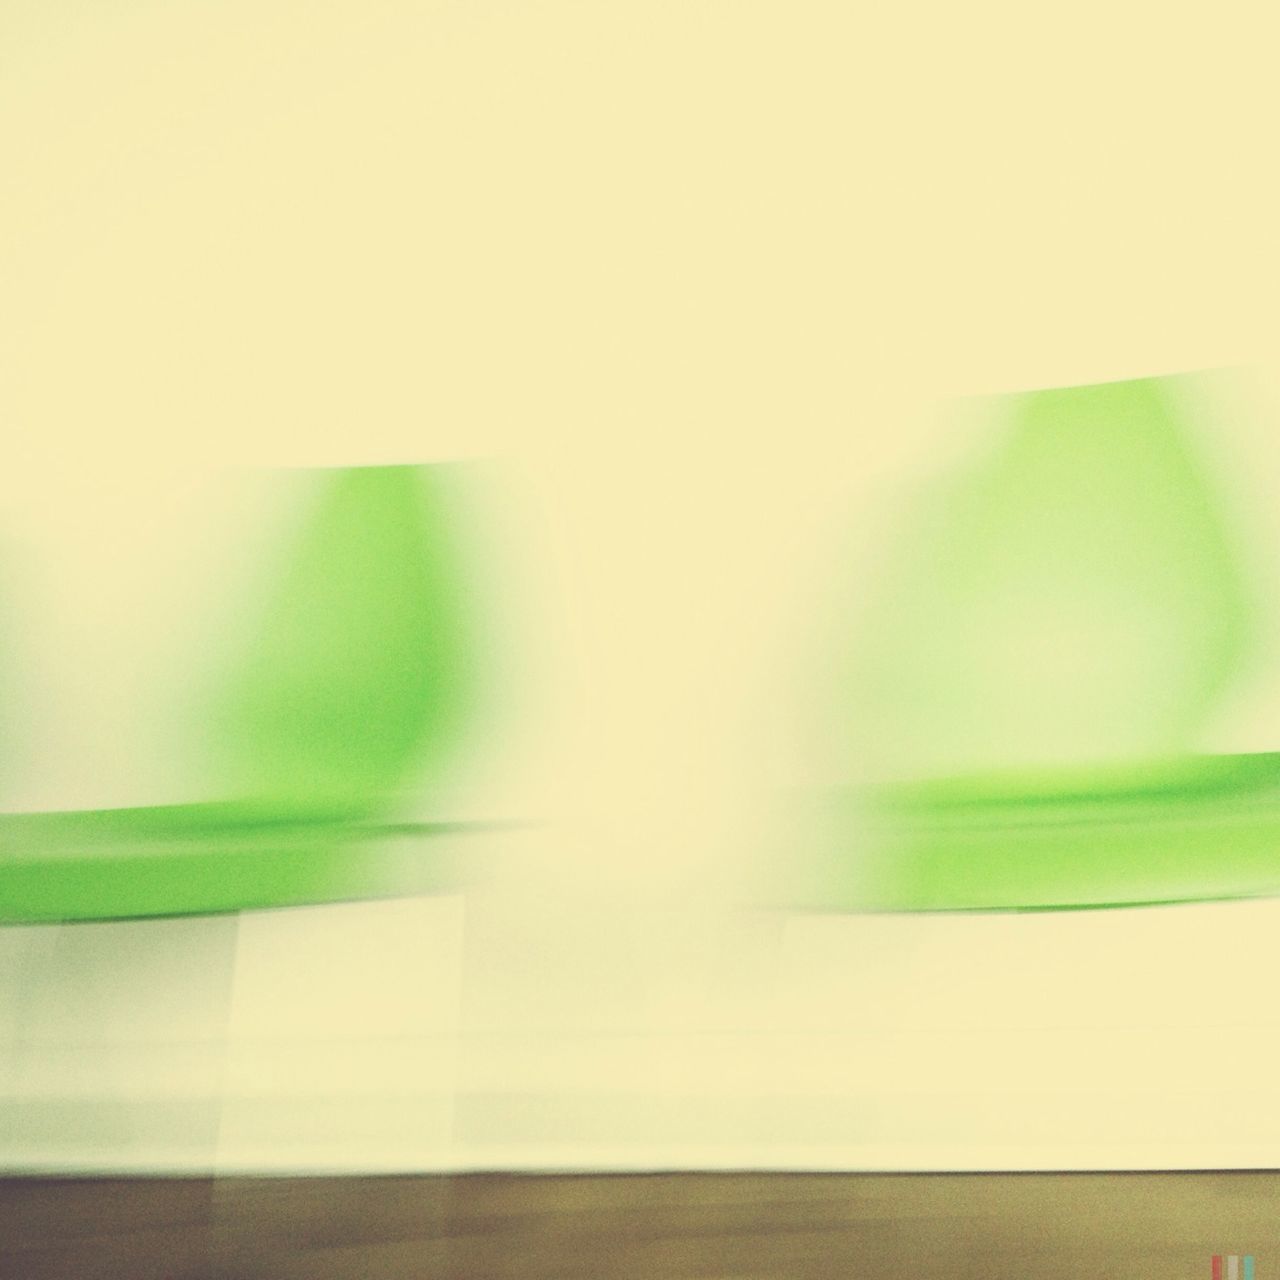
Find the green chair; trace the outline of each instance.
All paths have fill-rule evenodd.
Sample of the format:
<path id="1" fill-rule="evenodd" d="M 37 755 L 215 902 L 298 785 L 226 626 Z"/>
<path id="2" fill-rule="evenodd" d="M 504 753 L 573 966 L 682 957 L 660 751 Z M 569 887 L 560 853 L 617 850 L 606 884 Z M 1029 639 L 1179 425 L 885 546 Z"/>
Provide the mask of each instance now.
<path id="1" fill-rule="evenodd" d="M 1209 756 L 1195 751 L 1196 738 L 1257 650 L 1251 590 L 1213 485 L 1191 445 L 1190 402 L 1171 379 L 1144 379 L 1028 393 L 1003 399 L 1004 436 L 922 508 L 886 566 L 834 708 L 863 725 L 865 754 L 893 781 L 834 789 L 807 811 L 812 824 L 792 845 L 792 902 L 819 910 L 928 911 L 1073 909 L 1237 898 L 1280 893 L 1280 753 Z"/>
<path id="2" fill-rule="evenodd" d="M 65 921 L 224 912 L 429 891 L 454 883 L 459 872 L 455 842 L 436 838 L 476 830 L 472 825 L 393 822 L 401 790 L 431 776 L 460 745 L 481 688 L 474 610 L 450 512 L 447 467 L 387 466 L 316 472 L 320 491 L 303 531 L 286 555 L 268 601 L 249 625 L 246 641 L 208 703 L 197 732 L 225 780 L 223 793 L 203 803 L 103 810 L 0 815 L 0 922 Z"/>

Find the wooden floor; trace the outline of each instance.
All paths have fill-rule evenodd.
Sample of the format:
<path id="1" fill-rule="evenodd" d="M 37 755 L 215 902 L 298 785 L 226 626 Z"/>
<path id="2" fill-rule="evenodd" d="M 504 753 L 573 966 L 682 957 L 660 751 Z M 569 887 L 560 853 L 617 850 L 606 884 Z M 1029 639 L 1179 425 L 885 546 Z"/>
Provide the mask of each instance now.
<path id="1" fill-rule="evenodd" d="M 187 1280 L 323 1280 L 413 1277 L 417 1280 L 830 1280 L 842 1277 L 912 1278 L 1099 1277 L 1209 1280 L 1212 1254 L 1254 1254 L 1258 1280 L 1280 1275 L 1280 1173 L 1205 1174 L 823 1175 L 696 1174 L 540 1177 L 491 1175 L 315 1179 L 0 1179 L 0 1276 L 32 1280 L 52 1277 Z"/>

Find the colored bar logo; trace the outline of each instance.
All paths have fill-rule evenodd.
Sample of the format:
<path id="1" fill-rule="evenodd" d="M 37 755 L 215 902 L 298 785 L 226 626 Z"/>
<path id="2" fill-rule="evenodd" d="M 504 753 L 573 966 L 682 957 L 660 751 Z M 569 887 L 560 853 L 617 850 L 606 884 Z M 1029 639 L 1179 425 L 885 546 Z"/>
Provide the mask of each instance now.
<path id="1" fill-rule="evenodd" d="M 1212 1259 L 1212 1280 L 1255 1280 L 1254 1255 L 1226 1255 L 1225 1260 L 1226 1265 L 1224 1270 L 1224 1256 L 1215 1254 Z"/>

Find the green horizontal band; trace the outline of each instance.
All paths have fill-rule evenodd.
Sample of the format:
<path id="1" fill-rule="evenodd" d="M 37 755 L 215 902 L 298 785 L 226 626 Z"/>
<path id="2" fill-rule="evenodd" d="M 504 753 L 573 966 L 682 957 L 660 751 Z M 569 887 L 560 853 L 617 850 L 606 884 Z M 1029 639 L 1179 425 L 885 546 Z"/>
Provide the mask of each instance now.
<path id="1" fill-rule="evenodd" d="M 1197 758 L 1140 769 L 1093 770 L 1087 775 L 1064 775 L 1055 791 L 1047 774 L 941 782 L 871 792 L 837 791 L 819 805 L 817 853 L 804 889 L 791 896 L 796 905 L 825 911 L 1015 911 L 1095 908 L 1259 897 L 1280 894 L 1280 753 L 1253 755 Z"/>
<path id="2" fill-rule="evenodd" d="M 464 884 L 473 861 L 473 836 L 495 829 L 493 825 L 448 823 L 377 825 L 318 819 L 303 821 L 257 815 L 229 806 L 194 806 L 6 816 L 0 823 L 0 922 L 23 923 L 192 915 L 335 902 L 448 890 Z"/>

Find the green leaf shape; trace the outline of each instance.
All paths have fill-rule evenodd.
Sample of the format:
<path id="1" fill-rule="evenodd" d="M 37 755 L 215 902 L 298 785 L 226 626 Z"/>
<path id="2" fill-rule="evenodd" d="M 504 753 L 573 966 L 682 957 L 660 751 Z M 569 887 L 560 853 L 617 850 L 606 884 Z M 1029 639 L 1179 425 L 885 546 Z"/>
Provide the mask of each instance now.
<path id="1" fill-rule="evenodd" d="M 918 515 L 886 573 L 871 626 L 857 654 L 860 667 L 852 714 L 868 719 L 884 740 L 887 774 L 898 776 L 1092 764 L 1186 753 L 1248 655 L 1253 637 L 1253 612 L 1227 516 L 1191 443 L 1191 411 L 1173 380 L 1143 379 L 1009 396 L 999 405 L 1006 431 L 997 446 Z"/>
<path id="2" fill-rule="evenodd" d="M 211 715 L 236 796 L 299 813 L 368 815 L 386 806 L 410 774 L 428 775 L 457 742 L 477 685 L 465 576 L 449 519 L 449 489 L 442 469 L 394 466 L 347 469 L 332 474 L 255 626 L 238 670 L 230 674 Z"/>

